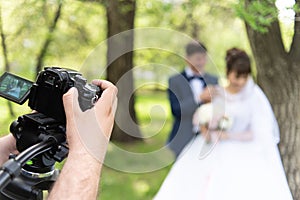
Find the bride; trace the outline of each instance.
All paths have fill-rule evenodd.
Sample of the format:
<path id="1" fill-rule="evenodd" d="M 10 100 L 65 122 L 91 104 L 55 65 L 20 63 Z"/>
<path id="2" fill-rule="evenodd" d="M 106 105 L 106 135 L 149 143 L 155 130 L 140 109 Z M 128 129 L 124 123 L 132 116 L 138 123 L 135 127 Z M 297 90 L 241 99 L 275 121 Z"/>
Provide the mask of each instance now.
<path id="1" fill-rule="evenodd" d="M 205 105 L 201 106 L 199 110 L 195 115 L 196 117 L 195 121 L 200 124 L 201 134 L 197 136 L 187 145 L 178 158 L 154 199 L 157 200 L 174 200 L 178 199 L 199 200 L 264 200 L 268 199 L 277 200 L 292 200 L 292 196 L 288 186 L 277 145 L 279 141 L 279 133 L 277 123 L 270 105 L 262 90 L 254 83 L 250 76 L 251 72 L 249 56 L 242 50 L 234 48 L 227 51 L 226 61 L 227 65 L 227 70 L 228 86 L 220 90 L 219 95 L 212 100 L 212 109 L 202 109 Z M 223 113 L 222 119 L 226 119 L 227 125 L 231 124 L 233 125 L 225 127 L 224 120 L 220 127 L 220 113 Z M 208 124 L 203 123 L 208 115 L 209 117 Z"/>

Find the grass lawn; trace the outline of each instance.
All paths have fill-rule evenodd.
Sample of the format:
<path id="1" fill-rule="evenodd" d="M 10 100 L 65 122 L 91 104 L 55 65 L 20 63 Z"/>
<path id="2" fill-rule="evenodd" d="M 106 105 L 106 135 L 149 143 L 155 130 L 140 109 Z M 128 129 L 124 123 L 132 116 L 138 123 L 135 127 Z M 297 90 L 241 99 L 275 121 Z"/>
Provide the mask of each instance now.
<path id="1" fill-rule="evenodd" d="M 99 199 L 106 200 L 124 199 L 125 200 L 145 200 L 153 198 L 167 174 L 171 166 L 173 159 L 173 155 L 167 150 L 163 148 L 167 137 L 171 128 L 171 117 L 169 105 L 166 94 L 166 92 L 140 91 L 137 94 L 135 107 L 141 131 L 145 139 L 143 142 L 136 142 L 132 144 L 123 144 L 112 142 L 109 147 L 102 173 L 100 188 L 100 194 Z M 9 117 L 6 101 L 0 98 L 0 133 L 8 133 L 10 123 L 17 117 Z M 29 108 L 25 105 L 21 106 L 13 104 L 17 116 L 30 112 Z"/>
<path id="2" fill-rule="evenodd" d="M 168 172 L 170 168 L 170 165 L 163 165 L 165 160 L 167 164 L 173 159 L 173 155 L 166 151 L 161 151 L 159 156 L 155 156 L 151 157 L 148 153 L 158 151 L 165 145 L 165 142 L 171 128 L 171 118 L 169 105 L 166 94 L 165 92 L 138 92 L 135 107 L 139 121 L 140 126 L 143 136 L 147 138 L 144 142 L 138 142 L 134 144 L 115 144 L 119 147 L 130 152 L 142 153 L 146 153 L 146 158 L 141 158 L 135 159 L 129 156 L 125 159 L 121 156 L 114 156 L 113 152 L 108 151 L 106 159 L 121 160 L 119 166 L 117 162 L 111 162 L 116 164 L 111 167 L 105 167 L 102 174 L 100 190 L 100 196 L 102 200 L 117 199 L 143 200 L 152 199 L 154 195 L 155 195 Z M 124 172 L 125 170 L 134 171 L 150 171 L 148 172 L 140 173 Z M 122 171 L 111 168 L 121 168 Z"/>

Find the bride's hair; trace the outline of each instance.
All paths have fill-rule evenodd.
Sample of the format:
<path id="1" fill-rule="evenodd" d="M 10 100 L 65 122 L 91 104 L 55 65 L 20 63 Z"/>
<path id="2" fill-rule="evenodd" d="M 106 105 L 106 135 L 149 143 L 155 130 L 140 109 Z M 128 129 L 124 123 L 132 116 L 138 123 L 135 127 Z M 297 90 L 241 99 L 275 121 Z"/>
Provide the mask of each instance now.
<path id="1" fill-rule="evenodd" d="M 230 72 L 235 71 L 237 74 L 237 76 L 243 75 L 247 75 L 251 74 L 251 66 L 250 59 L 246 52 L 240 49 L 236 48 L 232 48 L 226 51 L 226 58 L 227 76 Z"/>

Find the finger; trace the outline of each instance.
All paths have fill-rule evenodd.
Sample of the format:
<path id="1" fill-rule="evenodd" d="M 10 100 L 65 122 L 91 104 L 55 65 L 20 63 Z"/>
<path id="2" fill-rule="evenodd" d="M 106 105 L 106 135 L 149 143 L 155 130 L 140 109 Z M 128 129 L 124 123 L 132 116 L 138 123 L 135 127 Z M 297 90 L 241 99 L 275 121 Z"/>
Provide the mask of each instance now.
<path id="1" fill-rule="evenodd" d="M 114 118 L 115 116 L 116 111 L 117 109 L 118 99 L 117 97 L 113 103 L 112 111 L 113 113 L 112 112 Z"/>
<path id="2" fill-rule="evenodd" d="M 64 109 L 66 114 L 66 118 L 68 119 L 72 117 L 73 117 L 74 113 L 77 113 L 79 109 L 78 96 L 78 92 L 76 88 L 75 87 L 71 87 L 68 92 L 63 95 L 63 101 Z"/>
<path id="3" fill-rule="evenodd" d="M 97 79 L 92 81 L 93 84 L 99 86 L 102 90 L 106 90 L 105 89 L 115 86 L 110 82 L 105 80 L 101 80 Z"/>
<path id="4" fill-rule="evenodd" d="M 118 91 L 117 87 L 116 87 L 113 85 L 109 86 L 111 87 L 106 88 L 103 92 L 101 96 L 103 96 L 105 98 L 109 98 L 113 100 L 112 103 L 117 96 Z"/>
<path id="5" fill-rule="evenodd" d="M 110 82 L 105 80 L 93 80 L 92 83 L 96 85 L 102 89 L 103 91 L 102 95 L 111 95 L 114 99 L 117 95 L 118 91 L 116 86 Z"/>
<path id="6" fill-rule="evenodd" d="M 97 110 L 103 110 L 101 111 L 111 112 L 111 111 L 115 112 L 117 104 L 117 97 L 114 91 L 115 90 L 109 91 L 107 88 L 102 94 L 95 106 Z"/>
<path id="7" fill-rule="evenodd" d="M 111 82 L 103 80 L 93 80 L 92 83 L 100 87 L 103 91 L 103 92 L 99 100 L 96 105 L 98 107 L 102 107 L 101 105 L 101 103 L 104 107 L 109 108 L 114 105 L 117 98 L 117 95 L 118 91 L 116 87 Z"/>

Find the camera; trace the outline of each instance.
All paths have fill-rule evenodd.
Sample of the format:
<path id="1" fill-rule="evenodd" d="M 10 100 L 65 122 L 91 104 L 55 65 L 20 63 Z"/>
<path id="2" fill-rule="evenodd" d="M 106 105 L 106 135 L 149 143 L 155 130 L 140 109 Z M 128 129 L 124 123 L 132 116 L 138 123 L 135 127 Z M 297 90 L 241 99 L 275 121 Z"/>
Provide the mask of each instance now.
<path id="1" fill-rule="evenodd" d="M 22 105 L 29 97 L 29 102 L 28 104 L 30 108 L 36 111 L 54 119 L 60 122 L 66 122 L 65 115 L 62 99 L 63 94 L 67 92 L 72 87 L 77 87 L 79 95 L 78 101 L 82 111 L 84 111 L 92 107 L 97 100 L 101 95 L 101 90 L 96 86 L 92 84 L 87 84 L 87 80 L 77 71 L 55 67 L 48 67 L 38 73 L 37 81 L 33 83 L 25 79 L 16 76 L 7 72 L 0 78 L 0 96 Z"/>
<path id="2" fill-rule="evenodd" d="M 15 155 L 12 155 L 10 162 L 3 169 L 7 171 L 13 178 L 11 170 L 21 166 L 20 173 L 16 173 L 14 179 L 1 190 L 0 199 L 43 199 L 43 190 L 48 190 L 56 179 L 58 175 L 58 171 L 54 167 L 55 162 L 60 162 L 66 158 L 68 153 L 68 147 L 66 143 L 65 126 L 66 128 L 66 117 L 63 102 L 63 95 L 72 87 L 77 88 L 79 106 L 83 112 L 93 107 L 102 94 L 102 90 L 97 86 L 92 84 L 88 84 L 86 79 L 78 72 L 73 70 L 56 67 L 46 67 L 43 71 L 39 72 L 36 82 L 32 82 L 7 72 L 0 77 L 0 96 L 22 105 L 28 99 L 28 106 L 35 112 L 21 116 L 11 124 L 10 129 L 16 140 L 16 144 L 18 151 L 22 154 L 33 153 L 30 149 L 40 143 L 47 146 L 47 150 L 43 150 L 37 151 L 35 155 L 31 157 L 24 163 L 16 165 Z"/>

